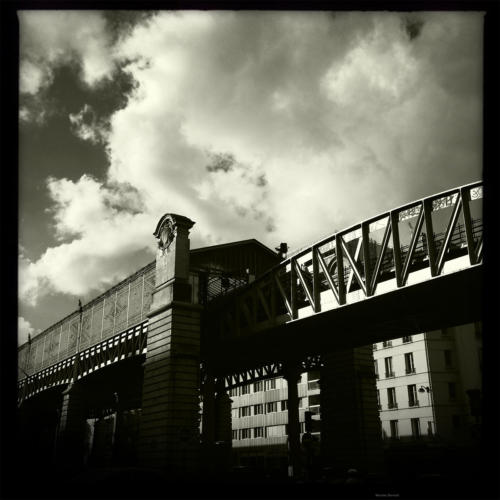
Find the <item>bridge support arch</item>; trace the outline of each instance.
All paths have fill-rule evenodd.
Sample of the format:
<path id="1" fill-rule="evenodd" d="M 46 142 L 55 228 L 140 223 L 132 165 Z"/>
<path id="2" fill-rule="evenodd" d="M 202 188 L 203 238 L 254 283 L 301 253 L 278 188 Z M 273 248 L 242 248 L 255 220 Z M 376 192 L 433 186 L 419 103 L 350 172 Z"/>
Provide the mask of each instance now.
<path id="1" fill-rule="evenodd" d="M 160 221 L 154 234 L 159 240 L 156 261 L 156 284 L 149 316 L 148 336 L 142 396 L 142 415 L 139 434 L 138 457 L 140 465 L 161 469 L 176 478 L 197 470 L 199 463 L 199 445 L 200 325 L 201 307 L 191 303 L 191 288 L 189 282 L 189 231 L 194 223 L 185 217 L 167 213 Z"/>

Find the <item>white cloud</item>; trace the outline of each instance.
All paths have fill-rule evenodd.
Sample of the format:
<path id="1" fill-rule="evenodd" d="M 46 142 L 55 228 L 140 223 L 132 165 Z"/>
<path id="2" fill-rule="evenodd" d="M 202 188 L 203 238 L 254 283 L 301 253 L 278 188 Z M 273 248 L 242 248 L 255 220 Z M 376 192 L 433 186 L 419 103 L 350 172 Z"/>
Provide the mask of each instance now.
<path id="1" fill-rule="evenodd" d="M 156 221 L 149 214 L 139 212 L 142 204 L 136 194 L 129 186 L 119 185 L 104 186 L 97 181 L 87 176 L 83 176 L 76 182 L 65 179 L 49 179 L 48 186 L 50 194 L 55 203 L 54 209 L 55 231 L 62 244 L 47 249 L 39 259 L 33 262 L 21 254 L 19 272 L 20 280 L 19 295 L 25 303 L 35 306 L 42 295 L 54 293 L 61 293 L 79 296 L 91 290 L 97 290 L 109 285 L 115 280 L 124 278 L 130 270 L 127 265 L 127 259 L 136 252 L 153 247 L 152 228 Z"/>
<path id="2" fill-rule="evenodd" d="M 103 120 L 98 120 L 94 111 L 90 105 L 86 104 L 78 113 L 69 114 L 69 120 L 73 127 L 73 132 L 83 140 L 89 141 L 92 143 L 97 144 L 104 141 L 107 133 L 107 125 Z"/>
<path id="3" fill-rule="evenodd" d="M 25 263 L 26 297 L 49 291 L 75 294 L 123 275 L 128 255 L 153 244 L 151 233 L 159 217 L 167 211 L 184 214 L 197 222 L 192 233 L 193 246 L 254 237 L 271 246 L 285 240 L 294 248 L 407 201 L 480 178 L 481 171 L 481 70 L 481 13 L 421 13 L 423 24 L 420 33 L 410 40 L 398 13 L 307 13 L 163 12 L 133 30 L 110 50 L 97 13 L 92 26 L 101 39 L 87 50 L 81 42 L 90 32 L 83 30 L 69 46 L 78 48 L 80 59 L 96 62 L 83 78 L 90 82 L 111 72 L 113 58 L 123 64 L 137 84 L 125 107 L 111 115 L 106 144 L 110 165 L 104 184 L 84 176 L 77 182 L 53 179 L 49 183 L 54 209 L 55 227 L 62 245 L 47 250 L 38 261 Z M 83 110 L 71 119 L 82 137 L 92 140 L 95 128 L 87 128 Z M 45 60 L 58 60 L 57 41 L 46 35 L 43 39 Z M 235 160 L 227 170 L 209 168 L 217 155 L 230 155 Z M 135 187 L 143 204 L 133 191 L 123 189 L 124 182 Z M 45 33 L 45 26 L 31 30 Z M 120 208 L 113 209 L 112 198 Z"/>
<path id="4" fill-rule="evenodd" d="M 22 345 L 28 341 L 28 335 L 31 335 L 32 338 L 34 334 L 41 332 L 33 328 L 29 321 L 22 317 L 18 317 L 18 345 Z"/>
<path id="5" fill-rule="evenodd" d="M 47 75 L 45 75 L 42 69 L 28 60 L 23 60 L 20 65 L 20 79 L 19 83 L 21 92 L 29 94 L 36 94 L 42 85 L 44 79 L 47 79 Z"/>
<path id="6" fill-rule="evenodd" d="M 101 12 L 91 11 L 45 11 L 27 10 L 19 12 L 20 30 L 20 53 L 21 57 L 20 74 L 20 91 L 25 93 L 34 94 L 51 83 L 54 69 L 57 65 L 74 61 L 81 64 L 82 80 L 90 86 L 95 85 L 104 78 L 109 78 L 115 68 L 110 36 L 106 28 L 106 22 Z"/>

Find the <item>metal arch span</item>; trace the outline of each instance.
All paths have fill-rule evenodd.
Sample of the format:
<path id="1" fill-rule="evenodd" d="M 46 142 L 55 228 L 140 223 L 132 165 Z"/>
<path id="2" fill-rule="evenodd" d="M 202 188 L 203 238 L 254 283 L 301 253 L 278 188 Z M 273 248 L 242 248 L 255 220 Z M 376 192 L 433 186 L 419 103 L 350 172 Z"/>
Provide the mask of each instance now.
<path id="1" fill-rule="evenodd" d="M 439 277 L 480 266 L 482 262 L 482 204 L 483 182 L 476 182 L 427 197 L 379 215 L 331 235 L 291 256 L 247 286 L 213 302 L 210 308 L 211 326 L 210 339 L 218 342 L 231 341 L 338 308 L 342 309 L 357 302 Z"/>

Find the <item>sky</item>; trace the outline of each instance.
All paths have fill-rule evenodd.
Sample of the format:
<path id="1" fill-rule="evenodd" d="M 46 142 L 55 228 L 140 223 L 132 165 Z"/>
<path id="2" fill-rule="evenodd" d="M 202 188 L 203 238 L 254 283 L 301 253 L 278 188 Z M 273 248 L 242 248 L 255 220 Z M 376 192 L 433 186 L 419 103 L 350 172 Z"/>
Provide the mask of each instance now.
<path id="1" fill-rule="evenodd" d="M 431 194 L 482 179 L 482 57 L 483 14 L 479 12 L 405 12 L 59 11 L 20 11 L 19 139 L 19 343 L 40 332 L 76 309 L 79 298 L 85 303 L 154 259 L 156 242 L 152 234 L 161 215 L 170 212 L 184 215 L 196 222 L 190 236 L 192 248 L 254 238 L 273 248 L 286 241 L 292 251 L 369 217 Z"/>

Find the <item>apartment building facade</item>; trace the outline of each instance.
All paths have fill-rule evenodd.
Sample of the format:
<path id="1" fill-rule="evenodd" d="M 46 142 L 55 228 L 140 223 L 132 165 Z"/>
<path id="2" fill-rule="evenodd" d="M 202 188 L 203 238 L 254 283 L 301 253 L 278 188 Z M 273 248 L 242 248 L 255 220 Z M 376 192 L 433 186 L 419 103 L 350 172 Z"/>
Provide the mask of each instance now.
<path id="1" fill-rule="evenodd" d="M 381 435 L 387 445 L 406 442 L 410 443 L 430 441 L 461 445 L 470 444 L 476 437 L 480 423 L 480 404 L 482 376 L 482 331 L 480 323 L 476 323 L 402 337 L 373 345 L 373 358 L 375 370 Z M 232 440 L 235 463 L 242 465 L 282 465 L 286 463 L 287 441 L 287 382 L 281 377 L 238 387 L 229 391 L 232 402 Z M 320 371 L 302 373 L 298 387 L 301 433 L 305 432 L 306 412 L 312 412 L 312 433 L 318 443 L 321 437 Z"/>

